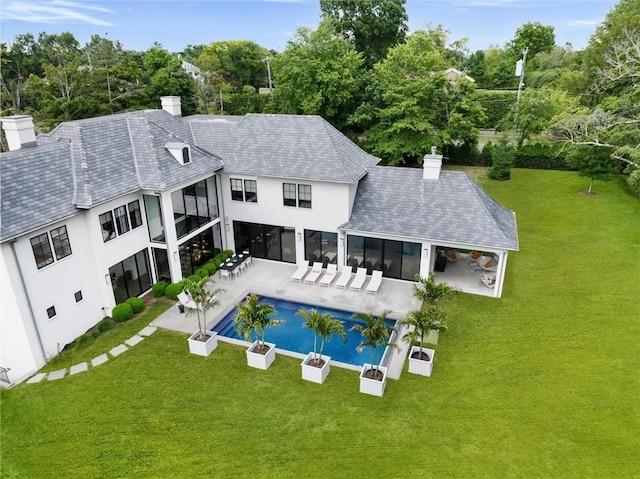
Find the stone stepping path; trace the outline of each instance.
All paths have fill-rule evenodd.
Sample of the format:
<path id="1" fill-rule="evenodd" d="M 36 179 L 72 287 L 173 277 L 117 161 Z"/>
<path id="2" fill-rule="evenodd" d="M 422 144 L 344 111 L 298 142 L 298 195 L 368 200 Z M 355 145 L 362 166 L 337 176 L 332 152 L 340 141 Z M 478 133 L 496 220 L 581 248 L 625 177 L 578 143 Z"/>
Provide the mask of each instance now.
<path id="1" fill-rule="evenodd" d="M 108 352 L 95 357 L 90 362 L 91 367 L 94 368 L 109 361 L 109 356 L 115 358 L 132 347 L 138 344 L 146 338 L 157 331 L 157 327 L 147 326 L 133 336 L 124 341 L 124 343 L 113 348 Z M 75 375 L 89 370 L 89 362 L 81 362 L 70 367 L 67 374 L 67 368 L 47 373 L 37 373 L 25 382 L 31 384 L 39 383 L 45 379 L 52 381 L 58 380 L 68 376 Z"/>

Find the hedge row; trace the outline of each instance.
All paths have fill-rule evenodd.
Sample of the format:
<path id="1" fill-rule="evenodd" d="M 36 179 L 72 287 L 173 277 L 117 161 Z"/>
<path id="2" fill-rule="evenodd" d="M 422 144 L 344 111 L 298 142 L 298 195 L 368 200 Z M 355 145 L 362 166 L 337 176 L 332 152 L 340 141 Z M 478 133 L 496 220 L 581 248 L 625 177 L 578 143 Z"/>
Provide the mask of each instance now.
<path id="1" fill-rule="evenodd" d="M 234 252 L 231 250 L 225 250 L 209 260 L 192 275 L 187 278 L 198 282 L 201 279 L 209 277 L 216 273 L 220 267 L 225 261 L 233 256 Z M 163 296 L 163 295 L 172 300 L 177 300 L 178 294 L 182 292 L 184 287 L 183 282 L 181 282 L 168 284 L 164 282 L 159 282 L 153 285 L 152 290 L 152 294 L 157 297 Z"/>
<path id="2" fill-rule="evenodd" d="M 484 109 L 488 119 L 481 125 L 476 125 L 480 128 L 495 128 L 498 123 L 506 116 L 511 106 L 516 102 L 518 92 L 509 90 L 505 91 L 499 90 L 476 90 L 476 99 Z"/>

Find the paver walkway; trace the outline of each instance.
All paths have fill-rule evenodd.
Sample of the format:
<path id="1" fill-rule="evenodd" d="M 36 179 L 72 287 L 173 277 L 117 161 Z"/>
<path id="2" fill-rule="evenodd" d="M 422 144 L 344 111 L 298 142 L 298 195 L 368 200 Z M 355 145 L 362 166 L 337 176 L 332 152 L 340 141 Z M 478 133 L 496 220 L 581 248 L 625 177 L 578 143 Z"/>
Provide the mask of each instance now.
<path id="1" fill-rule="evenodd" d="M 102 364 L 106 363 L 109 359 L 109 355 L 114 358 L 126 351 L 130 348 L 140 343 L 144 338 L 149 336 L 156 332 L 157 328 L 152 326 L 146 326 L 137 334 L 128 339 L 123 343 L 111 349 L 108 353 L 104 353 L 92 359 L 90 362 L 91 367 L 95 368 Z M 70 367 L 67 374 L 67 368 L 47 373 L 37 373 L 26 381 L 27 384 L 33 384 L 38 383 L 46 378 L 50 381 L 61 379 L 70 376 L 89 370 L 89 362 L 81 362 Z"/>

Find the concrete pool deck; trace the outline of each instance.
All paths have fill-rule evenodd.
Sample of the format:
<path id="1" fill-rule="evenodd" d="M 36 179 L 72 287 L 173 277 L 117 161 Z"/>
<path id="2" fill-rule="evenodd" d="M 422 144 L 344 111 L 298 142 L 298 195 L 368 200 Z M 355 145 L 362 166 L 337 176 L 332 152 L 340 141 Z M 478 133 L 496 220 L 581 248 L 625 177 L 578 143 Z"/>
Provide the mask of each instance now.
<path id="1" fill-rule="evenodd" d="M 409 311 L 420 308 L 420 301 L 415 298 L 413 292 L 413 282 L 402 281 L 384 278 L 376 296 L 365 293 L 370 276 L 360 292 L 337 288 L 333 286 L 327 287 L 321 286 L 318 281 L 314 285 L 291 281 L 290 277 L 297 268 L 296 265 L 257 259 L 253 259 L 253 264 L 235 279 L 222 280 L 217 273 L 208 284 L 211 289 L 220 288 L 224 290 L 218 297 L 220 305 L 207 313 L 207 325 L 209 329 L 216 324 L 251 291 L 257 294 L 350 311 L 367 312 L 378 314 L 387 309 L 393 312 L 388 316 L 393 319 L 404 318 Z M 180 313 L 176 305 L 168 310 L 150 324 L 153 326 L 191 334 L 197 329 L 196 319 Z M 397 340 L 400 351 L 390 349 L 382 364 L 388 367 L 389 378 L 399 379 L 409 347 L 407 342 Z M 303 354 L 291 353 L 276 349 L 279 353 L 303 359 Z M 219 340 L 239 344 L 248 344 L 242 341 L 219 337 Z M 359 371 L 360 367 L 351 367 L 341 364 L 334 364 Z"/>

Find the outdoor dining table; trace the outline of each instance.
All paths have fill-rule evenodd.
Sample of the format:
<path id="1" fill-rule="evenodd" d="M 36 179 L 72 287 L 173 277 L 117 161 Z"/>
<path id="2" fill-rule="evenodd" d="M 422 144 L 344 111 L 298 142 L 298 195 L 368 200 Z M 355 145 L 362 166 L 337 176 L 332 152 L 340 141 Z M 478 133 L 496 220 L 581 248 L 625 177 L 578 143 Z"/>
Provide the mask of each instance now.
<path id="1" fill-rule="evenodd" d="M 245 261 L 250 255 L 242 253 L 240 254 L 234 255 L 230 258 L 224 263 L 220 267 L 220 269 L 223 269 L 231 273 Z"/>

